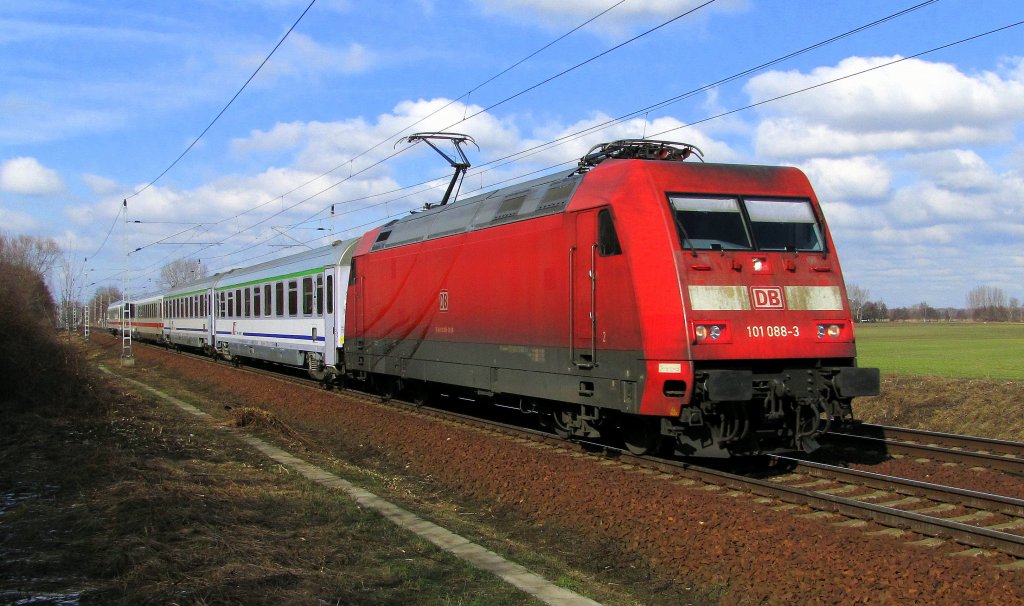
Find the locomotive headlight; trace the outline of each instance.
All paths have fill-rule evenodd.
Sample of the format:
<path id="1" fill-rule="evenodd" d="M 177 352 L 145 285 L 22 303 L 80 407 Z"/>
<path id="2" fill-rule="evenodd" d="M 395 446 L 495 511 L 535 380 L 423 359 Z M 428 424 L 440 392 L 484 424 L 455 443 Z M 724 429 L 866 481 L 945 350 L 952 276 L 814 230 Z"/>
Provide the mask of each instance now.
<path id="1" fill-rule="evenodd" d="M 714 323 L 710 322 L 702 324 L 693 324 L 694 343 L 730 343 L 731 339 L 728 324 L 723 322 Z"/>
<path id="2" fill-rule="evenodd" d="M 826 336 L 830 338 L 838 338 L 842 332 L 842 325 L 838 324 L 818 324 L 817 331 L 818 338 L 825 338 Z"/>

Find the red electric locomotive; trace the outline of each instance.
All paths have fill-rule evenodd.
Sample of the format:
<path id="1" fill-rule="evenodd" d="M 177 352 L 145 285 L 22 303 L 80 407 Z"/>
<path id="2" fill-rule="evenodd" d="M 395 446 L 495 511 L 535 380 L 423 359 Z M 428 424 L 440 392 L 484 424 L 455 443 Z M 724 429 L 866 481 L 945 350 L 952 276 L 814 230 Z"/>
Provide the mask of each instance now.
<path id="1" fill-rule="evenodd" d="M 403 389 L 419 400 L 441 390 L 473 399 L 486 398 L 538 414 L 560 434 L 591 438 L 620 436 L 630 450 L 640 453 L 669 446 L 680 455 L 722 457 L 816 448 L 815 438 L 834 421 L 851 417 L 851 398 L 879 393 L 879 371 L 856 367 L 854 333 L 840 266 L 819 205 L 806 176 L 796 168 L 683 162 L 699 152 L 687 144 L 629 139 L 599 146 L 581 160 L 580 169 L 426 209 L 367 233 L 355 252 L 349 286 L 344 353 L 346 372 L 392 393 Z"/>

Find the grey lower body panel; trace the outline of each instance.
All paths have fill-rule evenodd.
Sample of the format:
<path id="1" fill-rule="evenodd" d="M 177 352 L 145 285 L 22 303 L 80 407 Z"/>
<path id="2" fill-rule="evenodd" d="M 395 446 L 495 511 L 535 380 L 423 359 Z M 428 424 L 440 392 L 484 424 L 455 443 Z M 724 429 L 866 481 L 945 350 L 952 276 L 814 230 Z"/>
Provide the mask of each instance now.
<path id="1" fill-rule="evenodd" d="M 260 360 L 293 366 L 305 366 L 307 351 L 317 351 L 298 348 L 275 346 L 258 343 L 251 343 L 232 341 L 221 339 L 218 347 L 225 348 L 233 356 Z M 318 349 L 322 352 L 322 346 Z"/>
<path id="2" fill-rule="evenodd" d="M 363 372 L 390 376 L 410 381 L 426 381 L 462 387 L 482 392 L 581 404 L 637 413 L 639 407 L 638 394 L 642 392 L 645 368 L 638 351 L 599 351 L 596 360 L 580 366 L 574 365 L 568 348 L 422 341 L 348 340 L 345 351 L 345 367 L 350 372 Z"/>

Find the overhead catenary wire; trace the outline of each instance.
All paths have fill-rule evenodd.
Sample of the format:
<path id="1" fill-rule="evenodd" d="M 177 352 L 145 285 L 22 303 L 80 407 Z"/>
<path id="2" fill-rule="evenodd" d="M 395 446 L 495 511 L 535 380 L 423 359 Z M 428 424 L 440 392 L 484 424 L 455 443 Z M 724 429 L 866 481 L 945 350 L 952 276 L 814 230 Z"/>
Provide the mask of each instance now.
<path id="1" fill-rule="evenodd" d="M 1017 22 L 939 46 L 896 60 L 864 70 L 839 77 L 794 91 L 755 103 L 707 117 L 703 119 L 657 133 L 650 135 L 653 137 L 660 136 L 670 132 L 702 123 L 735 113 L 787 97 L 809 91 L 836 82 L 854 77 L 868 72 L 877 70 L 910 59 L 936 52 L 986 36 L 1017 27 L 1024 24 L 1024 22 Z M 575 160 L 558 164 L 540 170 L 549 170 L 557 167 L 574 163 Z M 902 13 L 912 10 L 931 3 L 932 2 L 926 2 L 901 12 Z M 810 49 L 825 43 L 823 42 L 798 52 L 805 52 Z M 783 59 L 781 58 L 763 65 L 769 65 L 774 64 Z M 895 17 L 891 16 L 877 22 L 880 22 Z M 313 239 L 308 241 L 313 243 L 317 239 Z M 686 97 L 682 95 L 674 99 Z M 857 29 L 862 29 L 868 26 L 863 26 Z M 705 87 L 699 90 L 706 90 Z M 830 40 L 839 39 L 837 37 Z M 843 35 L 849 35 L 849 32 Z"/>
<path id="2" fill-rule="evenodd" d="M 904 57 L 837 77 L 753 103 L 712 115 L 699 120 L 651 134 L 652 138 L 710 121 L 813 90 L 838 82 L 896 65 L 905 61 L 937 52 L 984 37 L 1024 25 L 1024 21 L 1019 21 L 964 38 Z M 503 182 L 515 181 L 530 175 L 577 164 L 577 159 L 572 159 L 567 161 L 555 164 L 507 179 Z"/>
<path id="3" fill-rule="evenodd" d="M 657 109 L 704 91 L 815 49 L 919 9 L 937 1 L 929 0 L 890 15 L 802 49 L 748 69 L 713 83 L 635 111 L 578 133 L 596 131 L 622 121 L 631 116 Z M 505 98 L 467 117 L 469 119 L 504 103 L 572 71 L 608 53 L 655 31 L 713 2 L 712 0 L 672 18 L 655 27 L 649 29 L 625 42 L 621 43 L 542 81 Z M 392 158 L 396 154 L 392 154 L 387 157 L 259 221 L 239 230 L 224 238 L 222 242 L 227 241 L 284 213 L 315 197 L 319 196 L 346 181 Z M 583 134 L 571 134 L 530 149 L 544 148 L 562 143 L 573 138 L 577 138 Z M 256 243 L 236 250 L 218 255 L 212 259 L 226 258 L 245 252 L 260 243 Z M 477 168 L 482 168 L 513 157 L 525 157 L 530 150 L 523 150 L 514 154 L 481 165 Z M 314 219 L 327 209 L 324 208 L 308 218 L 294 225 L 301 225 Z M 327 174 L 351 162 L 350 160 L 327 172 Z M 461 122 L 457 122 L 445 128 L 457 126 Z M 281 198 L 276 198 L 263 204 L 271 202 Z M 480 174 L 481 170 L 473 173 Z"/>
<path id="4" fill-rule="evenodd" d="M 137 196 L 151 187 L 179 163 L 198 143 L 231 106 L 276 52 L 313 6 L 317 0 L 311 0 L 303 11 L 272 49 L 238 90 L 199 135 L 156 177 L 140 189 L 129 195 L 128 199 Z"/>
<path id="5" fill-rule="evenodd" d="M 306 7 L 260 64 L 238 90 L 196 138 L 158 175 L 141 188 L 136 190 L 126 197 L 125 201 L 139 195 L 151 187 L 177 165 L 198 143 L 231 106 L 253 80 L 315 4 L 317 0 L 311 0 Z M 92 256 L 95 257 L 104 248 L 113 226 L 97 250 Z M 115 217 L 114 226 L 118 222 Z"/>
<path id="6" fill-rule="evenodd" d="M 381 140 L 374 145 L 353 157 L 323 173 L 301 184 L 282 194 L 268 200 L 253 207 L 214 223 L 218 224 L 233 220 L 259 209 L 279 200 L 283 200 L 284 197 L 301 189 L 330 174 L 347 165 L 351 167 L 354 160 L 364 156 L 381 145 L 391 140 L 402 133 L 406 132 L 427 119 L 439 113 L 462 98 L 467 97 L 476 91 L 534 57 L 567 37 L 598 19 L 625 2 L 625 0 L 619 0 L 593 16 L 536 50 L 509 66 L 475 86 L 455 100 L 423 117 L 391 135 Z M 357 175 L 386 161 L 392 158 L 396 154 L 391 154 L 386 158 L 370 166 L 365 168 L 359 173 L 350 173 L 348 180 Z M 313 196 L 320 195 L 331 189 L 348 179 L 345 179 L 328 187 Z M 144 188 L 132 195 L 137 195 L 156 182 L 156 178 L 150 183 Z M 303 17 L 312 5 L 312 1 L 303 13 Z M 174 166 L 172 165 L 160 175 L 161 177 Z M 266 221 L 261 221 L 249 227 L 254 227 Z M 293 30 L 295 26 L 302 17 L 301 16 L 292 27 Z M 296 205 L 283 210 L 288 211 Z M 264 62 L 273 54 L 273 50 Z M 278 46 L 284 41 L 283 37 Z M 209 127 L 202 132 L 205 134 Z M 280 212 L 271 217 L 281 214 Z M 305 199 L 299 203 L 306 201 Z M 252 77 L 249 78 L 251 82 Z M 226 105 L 225 110 L 228 109 Z M 278 48 L 276 46 L 274 50 Z"/>

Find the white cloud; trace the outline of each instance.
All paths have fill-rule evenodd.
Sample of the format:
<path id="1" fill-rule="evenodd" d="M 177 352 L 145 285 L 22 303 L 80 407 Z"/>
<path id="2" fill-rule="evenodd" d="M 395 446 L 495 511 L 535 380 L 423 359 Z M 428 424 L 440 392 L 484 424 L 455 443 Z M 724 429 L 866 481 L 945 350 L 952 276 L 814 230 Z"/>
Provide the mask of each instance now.
<path id="1" fill-rule="evenodd" d="M 801 167 L 809 178 L 820 200 L 876 199 L 881 198 L 889 194 L 893 171 L 883 162 L 874 156 L 857 156 L 837 159 L 825 158 L 817 158 L 806 161 Z"/>
<path id="2" fill-rule="evenodd" d="M 901 161 L 902 165 L 912 169 L 943 187 L 959 191 L 986 190 L 998 188 L 1004 177 L 997 175 L 979 154 L 972 150 L 948 149 L 940 151 L 908 155 Z"/>
<path id="3" fill-rule="evenodd" d="M 949 64 L 909 59 L 900 63 L 836 82 L 762 106 L 767 119 L 759 126 L 755 142 L 759 153 L 773 157 L 853 154 L 895 149 L 924 149 L 970 143 L 987 143 L 1012 140 L 1013 125 L 1024 118 L 1024 81 L 1019 70 L 999 74 L 988 72 L 970 75 Z M 890 62 L 899 57 L 850 57 L 833 66 L 815 68 L 810 73 L 773 71 L 752 78 L 745 89 L 753 102 L 759 102 Z"/>
<path id="4" fill-rule="evenodd" d="M 570 2 L 563 0 L 477 0 L 483 11 L 523 21 L 537 22 L 547 27 L 564 28 L 567 22 L 581 23 L 607 9 L 612 3 L 605 0 L 577 0 Z M 648 24 L 654 21 L 665 20 L 696 8 L 703 4 L 704 0 L 646 0 L 642 2 L 627 2 L 617 6 L 591 25 L 597 31 L 618 34 L 639 24 Z M 693 19 L 706 19 L 705 15 L 710 12 L 732 12 L 745 9 L 748 0 L 723 0 L 695 12 Z"/>
<path id="5" fill-rule="evenodd" d="M 319 43 L 309 36 L 294 31 L 289 37 L 287 42 L 261 70 L 261 83 L 266 84 L 269 76 L 291 76 L 306 79 L 322 74 L 355 74 L 367 71 L 378 62 L 377 54 L 361 44 L 353 42 L 346 47 L 335 47 Z M 248 56 L 244 62 L 250 67 L 255 68 L 264 60 L 265 54 L 262 52 Z"/>
<path id="6" fill-rule="evenodd" d="M 117 193 L 124 190 L 118 183 L 111 179 L 88 173 L 82 173 L 82 179 L 89 188 L 95 194 L 105 196 Z"/>
<path id="7" fill-rule="evenodd" d="M 0 225 L 2 225 L 4 230 L 10 233 L 16 233 L 29 231 L 35 229 L 38 225 L 37 221 L 30 215 L 26 213 L 12 210 L 0 206 Z"/>
<path id="8" fill-rule="evenodd" d="M 0 190 L 13 193 L 37 196 L 51 195 L 64 191 L 64 184 L 57 172 L 42 165 L 33 157 L 19 157 L 5 161 L 0 167 Z"/>

